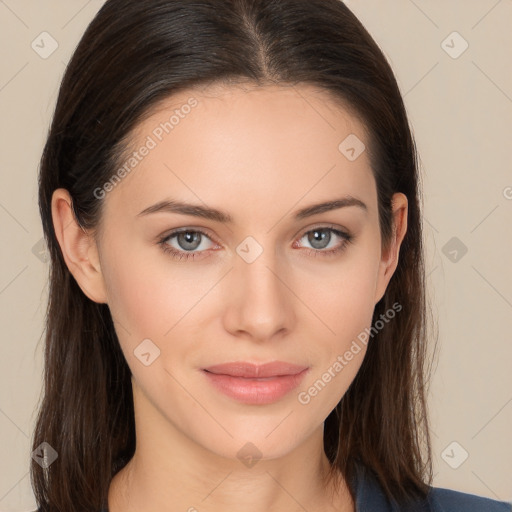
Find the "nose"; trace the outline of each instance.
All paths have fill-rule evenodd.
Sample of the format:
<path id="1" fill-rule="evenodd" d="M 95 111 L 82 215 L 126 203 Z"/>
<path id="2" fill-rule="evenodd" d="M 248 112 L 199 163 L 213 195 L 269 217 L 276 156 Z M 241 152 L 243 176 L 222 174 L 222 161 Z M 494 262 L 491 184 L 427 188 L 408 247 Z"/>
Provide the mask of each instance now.
<path id="1" fill-rule="evenodd" d="M 297 300 L 292 288 L 287 282 L 290 278 L 291 273 L 285 270 L 284 262 L 278 262 L 270 250 L 265 250 L 253 263 L 248 263 L 241 258 L 236 257 L 233 269 L 229 274 L 226 286 L 226 307 L 224 311 L 224 328 L 234 336 L 261 342 L 271 340 L 284 335 L 292 330 L 296 320 L 296 313 L 295 309 Z"/>

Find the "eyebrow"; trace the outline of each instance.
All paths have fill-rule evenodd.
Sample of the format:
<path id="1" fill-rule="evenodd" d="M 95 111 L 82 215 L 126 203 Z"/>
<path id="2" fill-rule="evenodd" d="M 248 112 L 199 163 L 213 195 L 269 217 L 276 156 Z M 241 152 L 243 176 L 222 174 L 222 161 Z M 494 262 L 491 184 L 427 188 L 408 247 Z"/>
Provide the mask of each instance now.
<path id="1" fill-rule="evenodd" d="M 143 216 L 159 212 L 175 213 L 203 218 L 222 223 L 233 223 L 233 218 L 226 212 L 213 208 L 172 200 L 163 200 L 141 211 L 137 216 Z M 294 216 L 295 220 L 300 220 L 321 213 L 347 207 L 357 207 L 366 212 L 368 211 L 367 205 L 362 201 L 351 196 L 346 196 L 341 198 L 332 200 L 325 202 L 308 206 L 297 211 Z"/>

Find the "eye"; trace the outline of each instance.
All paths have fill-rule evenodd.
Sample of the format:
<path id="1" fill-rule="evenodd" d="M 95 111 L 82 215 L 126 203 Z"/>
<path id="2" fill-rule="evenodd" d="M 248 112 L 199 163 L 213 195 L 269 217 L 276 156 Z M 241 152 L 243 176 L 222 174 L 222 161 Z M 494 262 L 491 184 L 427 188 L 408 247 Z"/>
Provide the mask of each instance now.
<path id="1" fill-rule="evenodd" d="M 172 232 L 164 237 L 159 242 L 164 252 L 171 254 L 172 257 L 178 260 L 186 260 L 207 257 L 206 253 L 210 246 L 203 244 L 207 240 L 212 241 L 210 237 L 204 232 L 200 230 L 183 228 Z M 353 236 L 345 232 L 330 226 L 325 226 L 309 230 L 300 237 L 299 241 L 305 238 L 312 248 L 304 248 L 308 255 L 317 256 L 332 256 L 339 253 L 345 249 L 347 245 L 353 241 Z M 336 238 L 343 240 L 336 244 Z M 292 246 L 297 247 L 297 242 Z"/>
<path id="2" fill-rule="evenodd" d="M 173 232 L 165 237 L 159 242 L 164 252 L 169 253 L 176 259 L 196 259 L 200 254 L 210 247 L 204 247 L 203 243 L 205 239 L 211 240 L 207 234 L 200 230 L 182 229 Z M 175 241 L 176 247 L 171 244 L 170 241 Z M 192 251 L 199 251 L 197 252 L 190 252 Z"/>
<path id="3" fill-rule="evenodd" d="M 353 236 L 347 233 L 329 226 L 330 227 L 318 227 L 305 233 L 299 240 L 306 238 L 307 243 L 311 245 L 312 249 L 306 248 L 307 253 L 316 256 L 316 255 L 329 256 L 337 254 L 344 250 L 353 240 Z M 343 241 L 336 243 L 336 238 L 340 239 Z"/>

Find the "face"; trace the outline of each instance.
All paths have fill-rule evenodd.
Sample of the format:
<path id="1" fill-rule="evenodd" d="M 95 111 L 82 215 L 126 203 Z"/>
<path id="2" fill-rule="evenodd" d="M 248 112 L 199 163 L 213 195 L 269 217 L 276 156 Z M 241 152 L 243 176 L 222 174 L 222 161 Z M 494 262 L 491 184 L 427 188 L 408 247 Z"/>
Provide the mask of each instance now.
<path id="1" fill-rule="evenodd" d="M 132 139 L 135 154 L 122 171 L 96 194 L 104 204 L 97 248 L 106 300 L 113 316 L 119 341 L 133 376 L 133 385 L 141 398 L 169 428 L 210 452 L 232 459 L 248 441 L 266 458 L 276 458 L 290 451 L 319 428 L 342 397 L 361 366 L 367 348 L 360 335 L 370 326 L 375 305 L 381 298 L 392 272 L 381 251 L 376 187 L 366 151 L 359 152 L 367 142 L 364 126 L 324 92 L 305 85 L 298 87 L 280 87 L 191 90 L 173 96 L 137 127 Z M 259 373 L 249 366 L 278 361 L 295 365 L 268 367 L 268 373 Z M 213 366 L 234 362 L 250 363 L 216 370 Z M 335 206 L 313 209 L 313 205 L 342 201 Z"/>

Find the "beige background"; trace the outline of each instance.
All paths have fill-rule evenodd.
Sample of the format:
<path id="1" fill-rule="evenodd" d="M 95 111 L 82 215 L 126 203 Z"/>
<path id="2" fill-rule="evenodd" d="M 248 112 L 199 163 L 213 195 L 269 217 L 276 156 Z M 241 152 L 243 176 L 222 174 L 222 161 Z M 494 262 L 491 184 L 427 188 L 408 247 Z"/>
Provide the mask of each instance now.
<path id="1" fill-rule="evenodd" d="M 430 396 L 435 462 L 435 485 L 512 501 L 512 273 L 511 269 L 512 175 L 510 148 L 512 144 L 512 2 L 508 0 L 349 0 L 348 4 L 381 46 L 395 70 L 413 126 L 422 161 L 425 210 L 424 220 L 429 288 L 439 326 L 440 351 Z M 102 5 L 103 0 L 0 0 L 0 106 L 1 110 L 0 225 L 2 240 L 0 256 L 0 313 L 2 332 L 0 407 L 0 511 L 26 511 L 35 509 L 28 471 L 35 411 L 41 387 L 42 347 L 40 341 L 46 297 L 47 264 L 38 244 L 43 235 L 37 205 L 37 167 L 65 65 L 90 20 Z M 44 38 L 49 49 L 49 38 L 41 32 L 49 32 L 59 47 L 45 60 L 30 46 Z M 470 45 L 461 55 L 465 40 Z"/>

